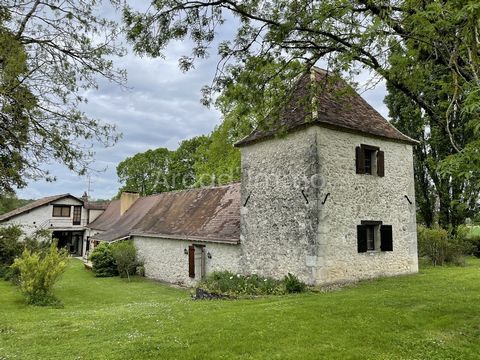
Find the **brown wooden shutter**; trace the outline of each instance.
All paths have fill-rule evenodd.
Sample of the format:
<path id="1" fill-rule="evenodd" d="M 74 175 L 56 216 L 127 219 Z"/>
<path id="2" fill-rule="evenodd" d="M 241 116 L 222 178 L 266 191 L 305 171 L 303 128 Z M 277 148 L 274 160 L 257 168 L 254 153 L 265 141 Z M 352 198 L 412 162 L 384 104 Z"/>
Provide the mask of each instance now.
<path id="1" fill-rule="evenodd" d="M 392 225 L 382 225 L 380 230 L 381 234 L 381 250 L 384 251 L 393 251 L 393 234 Z"/>
<path id="2" fill-rule="evenodd" d="M 359 174 L 364 174 L 365 172 L 365 154 L 363 149 L 359 146 L 357 146 L 356 149 L 356 173 Z"/>
<path id="3" fill-rule="evenodd" d="M 377 154 L 377 175 L 380 177 L 384 177 L 385 172 L 384 167 L 384 152 L 382 151 L 378 151 Z"/>
<path id="4" fill-rule="evenodd" d="M 367 227 L 363 225 L 357 225 L 357 249 L 359 253 L 367 252 Z"/>
<path id="5" fill-rule="evenodd" d="M 194 278 L 195 278 L 195 248 L 192 244 L 190 247 L 189 245 L 188 257 L 189 255 L 189 277 Z"/>

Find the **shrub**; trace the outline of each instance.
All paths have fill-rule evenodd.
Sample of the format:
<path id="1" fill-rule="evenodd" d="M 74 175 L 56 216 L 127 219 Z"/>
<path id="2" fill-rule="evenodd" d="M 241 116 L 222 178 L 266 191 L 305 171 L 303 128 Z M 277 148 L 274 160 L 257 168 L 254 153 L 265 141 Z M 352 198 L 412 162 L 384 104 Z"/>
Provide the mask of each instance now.
<path id="1" fill-rule="evenodd" d="M 24 249 L 24 244 L 19 240 L 23 234 L 19 226 L 11 226 L 7 227 L 0 227 L 0 264 L 1 272 L 4 273 L 9 266 L 14 262 L 15 258 L 21 255 Z"/>
<path id="2" fill-rule="evenodd" d="M 138 264 L 136 258 L 136 249 L 132 241 L 121 241 L 111 245 L 112 251 L 113 256 L 117 265 L 117 270 L 121 277 L 127 277 L 129 280 L 131 274 L 135 274 L 136 270 Z"/>
<path id="3" fill-rule="evenodd" d="M 302 282 L 294 275 L 290 273 L 289 273 L 285 276 L 284 281 L 285 287 L 287 292 L 290 293 L 300 293 L 305 291 L 306 289 L 306 284 Z"/>
<path id="4" fill-rule="evenodd" d="M 29 250 L 25 249 L 21 256 L 14 261 L 12 268 L 18 270 L 19 274 L 19 285 L 22 292 L 25 295 L 27 303 L 41 306 L 58 304 L 58 300 L 53 296 L 53 286 L 65 270 L 68 260 L 68 256 L 66 252 L 57 250 L 56 244 L 51 244 L 48 252 L 43 256 L 39 253 L 33 253 Z"/>
<path id="5" fill-rule="evenodd" d="M 44 255 L 49 250 L 52 243 L 51 232 L 47 230 L 39 230 L 29 237 L 25 237 L 20 227 L 16 226 L 0 227 L 0 276 L 7 280 L 13 280 L 19 272 L 9 267 L 11 266 L 16 258 L 20 257 L 25 249 L 27 249 L 31 252 L 38 252 Z"/>
<path id="6" fill-rule="evenodd" d="M 472 247 L 470 243 L 464 239 L 464 237 L 460 232 L 455 235 L 449 234 L 446 229 L 436 228 L 431 229 L 423 227 L 418 227 L 418 244 L 419 256 L 428 258 L 434 266 L 441 266 L 447 263 L 458 265 L 463 265 L 465 261 L 464 257 L 471 252 Z"/>
<path id="7" fill-rule="evenodd" d="M 244 276 L 226 271 L 222 271 L 220 272 L 214 272 L 201 282 L 199 286 L 213 293 L 219 294 L 238 295 L 258 295 L 283 294 L 286 292 L 285 287 L 282 281 L 255 275 Z"/>
<path id="8" fill-rule="evenodd" d="M 468 255 L 473 255 L 480 258 L 480 231 L 477 230 L 477 227 L 473 226 L 460 225 L 457 229 L 456 236 L 459 242 L 463 244 L 465 250 Z"/>
<path id="9" fill-rule="evenodd" d="M 110 245 L 106 243 L 101 243 L 96 246 L 89 258 L 92 263 L 92 270 L 96 277 L 110 277 L 118 275 L 117 265 L 114 257 L 112 249 Z"/>

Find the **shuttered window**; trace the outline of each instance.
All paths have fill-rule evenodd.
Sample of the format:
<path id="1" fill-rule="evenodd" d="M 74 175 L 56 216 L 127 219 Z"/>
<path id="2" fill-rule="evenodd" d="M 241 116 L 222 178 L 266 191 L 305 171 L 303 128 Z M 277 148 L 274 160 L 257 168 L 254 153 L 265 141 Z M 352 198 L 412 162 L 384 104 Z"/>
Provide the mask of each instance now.
<path id="1" fill-rule="evenodd" d="M 381 251 L 393 251 L 393 234 L 392 225 L 382 225 L 380 229 L 381 233 Z"/>
<path id="2" fill-rule="evenodd" d="M 379 149 L 378 147 L 369 145 L 362 144 L 361 146 L 356 146 L 356 174 L 367 174 L 376 175 L 380 177 L 383 177 L 385 173 L 384 164 L 384 152 Z"/>
<path id="3" fill-rule="evenodd" d="M 365 225 L 357 225 L 357 248 L 359 253 L 367 252 L 367 230 Z"/>
<path id="4" fill-rule="evenodd" d="M 363 253 L 369 251 L 393 251 L 393 232 L 392 225 L 384 225 L 377 221 L 362 221 L 362 225 L 357 225 L 357 249 L 358 253 Z"/>

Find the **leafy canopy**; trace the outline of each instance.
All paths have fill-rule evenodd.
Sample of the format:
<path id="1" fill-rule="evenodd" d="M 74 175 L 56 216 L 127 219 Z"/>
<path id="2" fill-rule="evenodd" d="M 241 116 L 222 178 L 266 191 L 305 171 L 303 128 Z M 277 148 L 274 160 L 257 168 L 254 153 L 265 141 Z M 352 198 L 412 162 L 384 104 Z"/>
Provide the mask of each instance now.
<path id="1" fill-rule="evenodd" d="M 204 89 L 204 100 L 210 104 L 215 93 L 227 90 L 232 86 L 247 89 L 246 93 L 233 95 L 233 99 L 239 99 L 250 114 L 257 112 L 255 120 L 262 120 L 284 102 L 286 92 L 295 76 L 306 72 L 317 63 L 350 77 L 365 69 L 371 71 L 372 81 L 383 77 L 389 85 L 403 94 L 428 116 L 430 121 L 446 131 L 443 135 L 452 151 L 449 165 L 444 172 L 456 177 L 467 177 L 478 170 L 479 132 L 480 67 L 478 42 L 480 25 L 480 3 L 475 0 L 443 1 L 397 0 L 374 1 L 370 0 L 336 0 L 314 1 L 292 0 L 220 0 L 216 1 L 172 0 L 155 0 L 146 13 L 139 13 L 126 6 L 124 14 L 129 39 L 138 53 L 161 57 L 165 48 L 172 41 L 189 40 L 192 45 L 190 52 L 179 59 L 181 70 L 192 69 L 196 60 L 207 57 L 222 25 L 233 18 L 238 24 L 235 35 L 218 45 L 220 60 L 213 86 Z M 456 139 L 453 118 L 459 114 L 466 115 L 462 128 L 472 129 L 474 136 L 463 143 Z M 427 95 L 427 89 L 440 89 L 448 94 L 446 101 L 439 102 L 437 97 Z M 270 73 L 268 65 L 273 62 L 278 65 Z M 442 66 L 442 76 L 438 76 L 436 69 Z"/>
<path id="2" fill-rule="evenodd" d="M 68 168 L 83 175 L 88 168 L 93 155 L 92 144 L 100 144 L 106 146 L 114 144 L 118 138 L 115 127 L 88 116 L 80 110 L 82 104 L 86 102 L 87 90 L 96 88 L 98 77 L 123 84 L 125 72 L 114 68 L 111 57 L 124 55 L 124 50 L 116 41 L 119 30 L 118 25 L 97 15 L 99 2 L 95 0 L 68 0 L 64 1 L 50 0 L 42 1 L 10 0 L 0 3 L 0 192 L 11 191 L 16 187 L 24 187 L 29 179 L 45 178 L 50 181 L 55 179 L 45 168 L 45 164 L 54 161 L 65 164 Z"/>

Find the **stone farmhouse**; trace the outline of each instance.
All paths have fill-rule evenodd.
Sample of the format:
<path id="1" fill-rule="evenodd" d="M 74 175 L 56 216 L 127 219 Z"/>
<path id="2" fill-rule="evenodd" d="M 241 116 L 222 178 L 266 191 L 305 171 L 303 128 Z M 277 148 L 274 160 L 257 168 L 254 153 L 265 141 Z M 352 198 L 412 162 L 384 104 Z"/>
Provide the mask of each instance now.
<path id="1" fill-rule="evenodd" d="M 186 190 L 141 197 L 134 193 L 124 193 L 119 200 L 111 202 L 102 214 L 86 224 L 84 251 L 103 241 L 110 242 L 132 239 L 145 265 L 146 277 L 191 286 L 212 271 L 226 270 L 242 274 L 255 274 L 280 278 L 290 272 L 309 284 L 315 285 L 418 272 L 418 268 L 412 147 L 417 143 L 397 130 L 344 82 L 319 69 L 314 69 L 310 77 L 301 77 L 277 124 L 267 130 L 259 128 L 235 145 L 241 150 L 241 182 L 223 186 Z M 306 98 L 312 106 L 301 106 Z"/>

